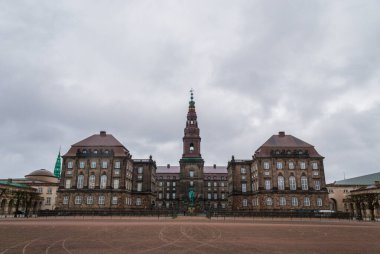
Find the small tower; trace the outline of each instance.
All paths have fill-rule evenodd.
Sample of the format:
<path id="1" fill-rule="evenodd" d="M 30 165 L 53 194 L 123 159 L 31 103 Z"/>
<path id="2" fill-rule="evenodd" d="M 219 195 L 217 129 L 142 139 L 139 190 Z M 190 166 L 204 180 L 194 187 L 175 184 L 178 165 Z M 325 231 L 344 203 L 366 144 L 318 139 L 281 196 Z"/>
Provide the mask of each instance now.
<path id="1" fill-rule="evenodd" d="M 61 169 L 61 160 L 60 149 L 56 160 L 54 171 L 54 176 L 58 178 L 59 179 L 60 179 Z"/>

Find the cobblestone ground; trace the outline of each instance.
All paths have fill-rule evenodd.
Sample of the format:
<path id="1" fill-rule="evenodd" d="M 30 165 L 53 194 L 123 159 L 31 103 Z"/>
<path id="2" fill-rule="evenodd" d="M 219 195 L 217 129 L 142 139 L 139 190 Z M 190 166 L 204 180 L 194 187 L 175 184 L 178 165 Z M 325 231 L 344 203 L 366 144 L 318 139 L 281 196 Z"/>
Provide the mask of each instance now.
<path id="1" fill-rule="evenodd" d="M 229 219 L 209 220 L 205 218 L 189 217 L 179 217 L 175 219 L 165 218 L 98 218 L 69 217 L 64 218 L 0 219 L 0 254 L 23 253 L 50 253 L 54 254 L 67 253 L 71 254 L 82 253 L 212 253 L 354 253 L 380 253 L 380 223 L 344 221 L 290 220 Z"/>

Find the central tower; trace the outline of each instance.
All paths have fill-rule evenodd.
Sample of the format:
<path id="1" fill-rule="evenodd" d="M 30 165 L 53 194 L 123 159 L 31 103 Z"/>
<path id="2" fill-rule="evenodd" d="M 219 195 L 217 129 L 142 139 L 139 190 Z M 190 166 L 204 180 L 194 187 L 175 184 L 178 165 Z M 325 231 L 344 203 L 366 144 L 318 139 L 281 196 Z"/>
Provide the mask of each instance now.
<path id="1" fill-rule="evenodd" d="M 180 196 L 182 209 L 186 211 L 190 209 L 194 210 L 202 211 L 204 207 L 203 187 L 204 183 L 204 174 L 203 170 L 204 166 L 204 160 L 202 159 L 200 146 L 201 140 L 198 124 L 193 91 L 192 89 L 189 103 L 186 123 L 184 131 L 183 144 L 183 153 L 180 162 L 180 182 L 181 194 Z"/>

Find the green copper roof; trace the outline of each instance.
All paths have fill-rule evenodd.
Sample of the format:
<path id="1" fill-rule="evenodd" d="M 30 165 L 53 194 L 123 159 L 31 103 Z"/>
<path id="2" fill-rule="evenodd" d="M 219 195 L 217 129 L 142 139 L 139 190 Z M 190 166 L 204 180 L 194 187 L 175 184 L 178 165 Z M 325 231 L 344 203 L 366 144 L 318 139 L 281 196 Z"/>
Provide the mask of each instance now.
<path id="1" fill-rule="evenodd" d="M 373 181 L 380 181 L 380 172 L 376 173 L 375 173 L 367 175 L 361 176 L 343 180 L 338 181 L 334 182 L 334 185 L 371 185 L 375 182 Z"/>
<path id="2" fill-rule="evenodd" d="M 0 181 L 0 184 L 3 185 L 14 187 L 21 188 L 26 188 L 31 189 L 31 187 L 27 185 L 19 183 L 15 183 L 7 181 Z"/>
<path id="3" fill-rule="evenodd" d="M 194 99 L 193 94 L 193 89 L 190 90 L 191 95 L 189 103 L 189 107 L 191 108 L 195 108 L 195 101 L 192 99 Z"/>

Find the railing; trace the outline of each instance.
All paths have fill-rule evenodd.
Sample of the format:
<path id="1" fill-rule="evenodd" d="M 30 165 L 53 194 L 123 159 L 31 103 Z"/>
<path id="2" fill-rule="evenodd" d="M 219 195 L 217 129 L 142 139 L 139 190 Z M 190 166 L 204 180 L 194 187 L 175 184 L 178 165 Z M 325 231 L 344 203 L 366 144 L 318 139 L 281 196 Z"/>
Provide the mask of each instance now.
<path id="1" fill-rule="evenodd" d="M 39 217 L 62 216 L 145 216 L 150 217 L 148 216 L 161 217 L 171 217 L 175 218 L 179 211 L 170 209 L 162 210 L 112 210 L 102 209 L 100 210 L 42 210 L 37 213 Z"/>
<path id="2" fill-rule="evenodd" d="M 330 213 L 314 211 L 264 211 L 266 210 L 258 211 L 211 211 L 213 210 L 207 212 L 207 218 L 218 217 L 258 217 L 281 218 L 319 218 L 346 219 L 350 220 L 353 219 L 350 213 L 340 212 L 336 212 Z"/>

